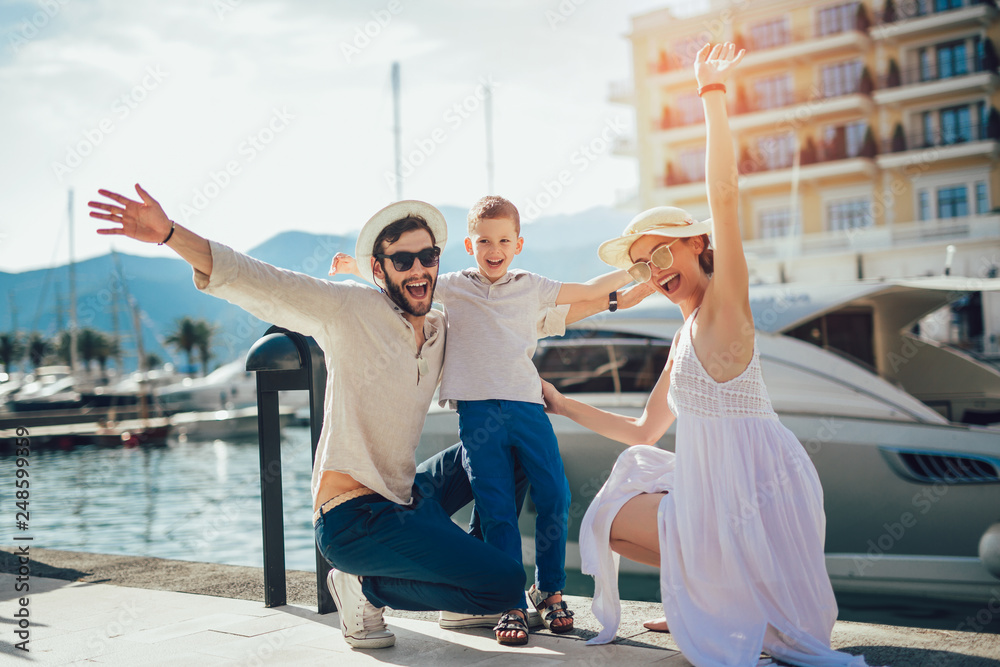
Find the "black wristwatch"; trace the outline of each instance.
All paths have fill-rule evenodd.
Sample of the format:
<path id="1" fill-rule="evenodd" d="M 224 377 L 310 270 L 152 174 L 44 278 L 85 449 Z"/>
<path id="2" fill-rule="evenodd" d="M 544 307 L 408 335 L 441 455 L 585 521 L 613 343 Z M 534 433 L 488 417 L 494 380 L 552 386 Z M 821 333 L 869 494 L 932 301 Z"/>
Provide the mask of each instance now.
<path id="1" fill-rule="evenodd" d="M 615 312 L 618 308 L 618 294 L 617 290 L 609 293 L 609 312 Z"/>

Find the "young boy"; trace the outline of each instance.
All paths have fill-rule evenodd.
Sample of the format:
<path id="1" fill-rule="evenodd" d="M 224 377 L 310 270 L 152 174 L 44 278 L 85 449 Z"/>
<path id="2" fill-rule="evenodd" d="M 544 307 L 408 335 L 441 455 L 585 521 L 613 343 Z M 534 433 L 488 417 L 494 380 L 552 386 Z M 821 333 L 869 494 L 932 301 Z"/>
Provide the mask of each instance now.
<path id="1" fill-rule="evenodd" d="M 434 292 L 448 316 L 448 339 L 439 397 L 442 405 L 457 408 L 464 463 L 470 479 L 485 541 L 520 562 L 521 548 L 514 488 L 514 465 L 521 466 L 531 485 L 531 496 L 537 510 L 535 535 L 536 555 L 536 580 L 528 596 L 541 613 L 544 624 L 557 634 L 573 630 L 572 614 L 560 596 L 565 583 L 564 561 L 570 494 L 553 429 L 544 409 L 540 379 L 531 359 L 537 343 L 536 323 L 540 309 L 602 298 L 631 281 L 625 271 L 610 272 L 585 284 L 560 283 L 526 271 L 507 269 L 523 247 L 518 210 L 503 197 L 489 196 L 477 201 L 468 214 L 467 252 L 476 258 L 476 267 L 438 276 Z M 508 610 L 494 629 L 499 643 L 516 645 L 527 644 L 526 608 Z M 334 258 L 334 272 L 352 270 L 340 255 Z"/>

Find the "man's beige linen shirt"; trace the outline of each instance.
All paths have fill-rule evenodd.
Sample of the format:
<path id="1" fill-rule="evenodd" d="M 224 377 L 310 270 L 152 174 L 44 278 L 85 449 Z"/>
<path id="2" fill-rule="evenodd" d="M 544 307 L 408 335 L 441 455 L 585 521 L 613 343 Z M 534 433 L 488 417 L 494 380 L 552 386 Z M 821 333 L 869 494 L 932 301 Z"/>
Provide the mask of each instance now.
<path id="1" fill-rule="evenodd" d="M 272 266 L 210 241 L 213 265 L 211 277 L 195 270 L 194 281 L 198 289 L 231 302 L 264 321 L 313 337 L 324 352 L 328 376 L 324 402 L 324 421 L 312 474 L 312 491 L 314 500 L 322 471 L 342 471 L 389 500 L 408 505 L 416 468 L 415 453 L 428 409 L 440 377 L 445 348 L 446 324 L 443 313 L 432 309 L 424 320 L 425 343 L 418 351 L 412 327 L 395 304 L 383 292 L 352 282 L 332 282 Z"/>

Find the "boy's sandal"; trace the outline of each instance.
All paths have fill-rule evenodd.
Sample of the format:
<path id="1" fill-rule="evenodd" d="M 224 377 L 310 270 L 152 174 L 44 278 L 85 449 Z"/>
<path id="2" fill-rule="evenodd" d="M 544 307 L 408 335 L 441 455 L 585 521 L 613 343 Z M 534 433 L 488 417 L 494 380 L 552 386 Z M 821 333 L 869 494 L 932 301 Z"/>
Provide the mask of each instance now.
<path id="1" fill-rule="evenodd" d="M 549 605 L 545 605 L 545 600 L 554 595 L 562 595 L 562 591 L 551 592 L 541 591 L 533 586 L 528 592 L 528 596 L 532 603 L 540 613 L 545 627 L 554 633 L 561 634 L 572 631 L 574 627 L 572 619 L 574 612 L 568 609 L 565 600 Z M 559 619 L 569 619 L 571 622 L 560 625 L 553 625 L 553 622 Z"/>
<path id="2" fill-rule="evenodd" d="M 515 646 L 524 645 L 528 643 L 529 628 L 525 619 L 521 614 L 521 610 L 512 610 L 502 614 L 501 618 L 494 628 L 497 642 L 502 645 L 511 645 Z M 511 637 L 506 637 L 501 635 L 502 632 L 509 632 L 511 631 L 519 632 L 524 634 Z"/>

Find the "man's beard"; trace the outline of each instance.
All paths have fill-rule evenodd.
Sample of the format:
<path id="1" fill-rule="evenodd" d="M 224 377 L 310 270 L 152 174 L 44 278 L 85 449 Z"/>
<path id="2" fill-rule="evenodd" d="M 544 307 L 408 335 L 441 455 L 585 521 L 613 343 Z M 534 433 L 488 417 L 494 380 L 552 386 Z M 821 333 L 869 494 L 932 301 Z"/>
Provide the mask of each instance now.
<path id="1" fill-rule="evenodd" d="M 391 300 L 405 312 L 409 314 L 417 317 L 426 315 L 431 308 L 431 300 L 428 300 L 426 304 L 420 303 L 415 305 L 408 299 L 408 295 L 402 283 L 394 283 L 386 274 L 385 278 L 386 292 Z M 409 282 L 419 282 L 424 279 L 428 284 L 428 293 L 432 298 L 437 279 L 432 279 L 429 274 L 424 274 L 423 276 L 406 281 Z"/>

